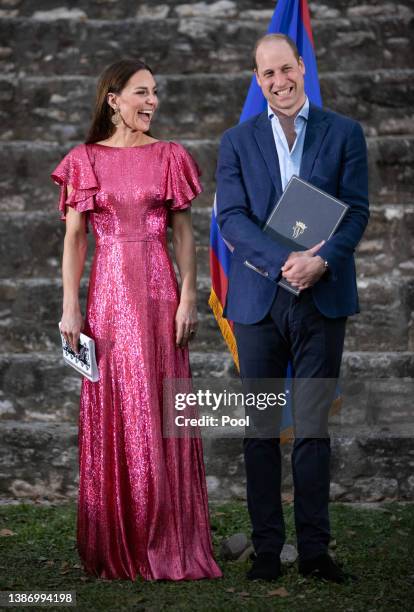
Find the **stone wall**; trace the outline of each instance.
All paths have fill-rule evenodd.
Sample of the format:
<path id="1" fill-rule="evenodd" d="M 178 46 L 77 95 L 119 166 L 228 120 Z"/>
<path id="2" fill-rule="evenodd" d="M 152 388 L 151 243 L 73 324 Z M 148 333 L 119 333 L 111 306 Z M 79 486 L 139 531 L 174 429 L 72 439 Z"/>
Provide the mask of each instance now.
<path id="1" fill-rule="evenodd" d="M 123 0 L 61 1 L 0 0 L 0 90 L 2 129 L 0 140 L 0 301 L 0 414 L 2 443 L 0 449 L 0 495 L 7 497 L 75 497 L 77 478 L 76 428 L 78 411 L 79 378 L 55 360 L 59 345 L 55 326 L 60 316 L 61 292 L 60 269 L 63 229 L 56 212 L 57 192 L 47 175 L 67 150 L 85 138 L 97 76 L 104 66 L 125 54 L 144 57 L 158 74 L 161 104 L 154 131 L 159 138 L 179 140 L 189 148 L 202 167 L 205 190 L 193 209 L 199 259 L 200 331 L 192 351 L 193 376 L 224 376 L 236 373 L 208 307 L 208 237 L 218 139 L 224 130 L 237 122 L 250 79 L 250 55 L 254 40 L 265 32 L 274 7 L 273 0 L 255 0 L 154 4 Z M 324 105 L 362 121 L 369 147 L 371 215 L 369 227 L 356 255 L 362 313 L 349 322 L 344 361 L 344 375 L 375 377 L 412 377 L 414 372 L 414 240 L 414 183 L 413 58 L 414 1 L 399 2 L 327 0 L 309 3 Z M 338 499 L 413 498 L 414 445 L 411 438 L 385 437 L 356 429 L 352 436 L 334 439 L 332 469 L 332 497 Z M 240 440 L 207 441 L 205 447 L 209 487 L 212 497 L 244 496 L 244 487 Z M 286 491 L 291 487 L 288 444 L 284 449 Z M 405 411 L 409 414 L 413 398 L 406 397 Z"/>

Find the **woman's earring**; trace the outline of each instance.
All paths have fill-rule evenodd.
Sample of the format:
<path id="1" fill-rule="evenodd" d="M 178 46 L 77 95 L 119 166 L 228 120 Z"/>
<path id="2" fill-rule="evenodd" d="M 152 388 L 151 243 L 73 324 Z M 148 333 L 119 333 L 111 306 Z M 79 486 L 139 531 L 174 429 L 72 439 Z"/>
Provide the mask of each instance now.
<path id="1" fill-rule="evenodd" d="M 121 118 L 119 108 L 118 108 L 114 110 L 114 112 L 111 117 L 111 122 L 112 120 L 113 125 L 118 126 L 121 120 Z"/>

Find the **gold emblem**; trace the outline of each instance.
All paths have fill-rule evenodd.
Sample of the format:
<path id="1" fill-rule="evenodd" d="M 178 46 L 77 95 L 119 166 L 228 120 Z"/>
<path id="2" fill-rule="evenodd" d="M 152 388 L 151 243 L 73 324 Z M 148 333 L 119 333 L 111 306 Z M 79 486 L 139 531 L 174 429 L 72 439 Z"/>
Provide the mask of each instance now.
<path id="1" fill-rule="evenodd" d="M 300 235 L 302 235 L 307 228 L 307 227 L 304 222 L 300 221 L 296 221 L 296 224 L 292 227 L 293 231 L 292 235 L 293 239 L 297 239 Z"/>

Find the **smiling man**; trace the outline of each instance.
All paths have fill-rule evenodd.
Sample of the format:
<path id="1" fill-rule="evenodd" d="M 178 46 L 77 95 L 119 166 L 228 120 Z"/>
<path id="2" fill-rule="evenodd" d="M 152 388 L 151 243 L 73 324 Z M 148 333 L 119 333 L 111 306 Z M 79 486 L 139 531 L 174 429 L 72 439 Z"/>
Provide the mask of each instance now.
<path id="1" fill-rule="evenodd" d="M 339 376 L 347 317 L 359 311 L 353 253 L 364 232 L 369 217 L 366 143 L 361 126 L 353 120 L 309 103 L 304 88 L 305 65 L 293 41 L 281 34 L 271 34 L 259 39 L 254 50 L 254 69 L 258 83 L 268 103 L 264 112 L 226 132 L 221 141 L 217 172 L 217 218 L 223 238 L 233 246 L 229 284 L 224 316 L 234 321 L 241 375 L 246 389 L 263 379 L 284 379 L 289 360 L 293 366 L 295 378 L 300 380 L 321 379 L 336 380 Z M 342 583 L 346 576 L 329 555 L 330 526 L 329 522 L 330 446 L 327 419 L 335 388 L 333 383 L 329 393 L 297 393 L 295 407 L 295 439 L 292 455 L 292 467 L 295 492 L 294 505 L 300 573 Z M 248 505 L 253 529 L 252 537 L 256 555 L 247 578 L 273 580 L 280 576 L 280 554 L 285 538 L 285 533 L 281 500 L 281 458 L 278 438 L 269 435 L 244 439 Z M 292 252 L 263 233 L 262 228 L 288 182 L 294 173 L 349 205 L 348 213 L 331 239 L 303 252 Z M 299 296 L 279 287 L 277 282 L 282 276 L 301 291 Z M 318 426 L 314 430 L 307 425 L 319 414 Z"/>
<path id="2" fill-rule="evenodd" d="M 254 55 L 256 78 L 266 98 L 271 106 L 287 115 L 295 115 L 305 102 L 306 98 L 304 88 L 305 65 L 298 53 L 296 46 L 291 43 L 289 38 L 277 34 L 267 36 L 257 42 Z M 257 69 L 260 64 L 260 71 Z"/>

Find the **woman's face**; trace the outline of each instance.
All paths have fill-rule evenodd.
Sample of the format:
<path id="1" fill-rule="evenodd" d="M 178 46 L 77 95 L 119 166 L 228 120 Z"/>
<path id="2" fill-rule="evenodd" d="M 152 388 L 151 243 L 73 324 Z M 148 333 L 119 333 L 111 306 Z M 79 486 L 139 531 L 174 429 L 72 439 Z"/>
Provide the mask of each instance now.
<path id="1" fill-rule="evenodd" d="M 155 81 L 151 73 L 147 70 L 139 70 L 130 77 L 120 94 L 108 93 L 108 102 L 114 109 L 118 108 L 124 121 L 131 129 L 143 132 L 149 131 L 153 115 L 158 105 L 157 89 Z M 118 127 L 123 127 L 123 122 Z"/>

